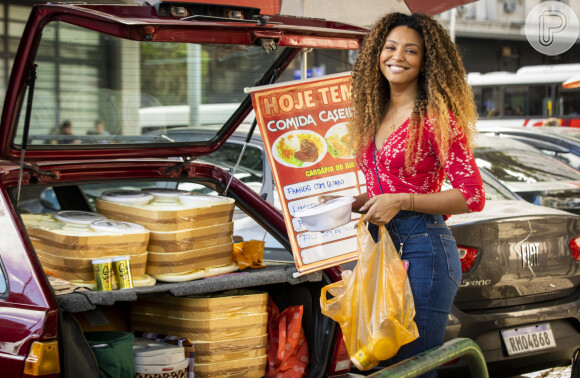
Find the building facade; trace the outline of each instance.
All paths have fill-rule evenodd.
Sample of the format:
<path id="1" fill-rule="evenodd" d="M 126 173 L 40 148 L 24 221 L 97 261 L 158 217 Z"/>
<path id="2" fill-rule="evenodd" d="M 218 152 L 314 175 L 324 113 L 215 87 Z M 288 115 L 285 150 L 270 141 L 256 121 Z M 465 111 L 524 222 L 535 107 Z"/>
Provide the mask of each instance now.
<path id="1" fill-rule="evenodd" d="M 565 53 L 555 56 L 544 55 L 535 50 L 528 42 L 523 31 L 526 18 L 533 8 L 543 2 L 539 0 L 477 0 L 476 2 L 456 8 L 455 22 L 452 22 L 452 12 L 449 11 L 435 17 L 453 34 L 463 57 L 467 72 L 515 71 L 520 67 L 529 65 L 575 63 L 580 63 L 580 52 L 578 42 Z M 0 5 L 0 99 L 3 100 L 9 74 L 28 15 L 33 4 L 48 1 L 18 0 L 4 0 Z M 85 39 L 73 48 L 86 49 L 86 59 L 82 61 L 57 61 L 50 50 L 41 52 L 46 63 L 45 69 L 53 69 L 56 75 L 64 75 L 69 69 L 84 70 L 89 74 L 113 80 L 115 75 L 103 62 L 98 40 L 88 44 Z M 349 65 L 336 65 L 336 59 L 322 56 L 313 56 L 309 61 L 309 68 L 315 74 L 330 74 L 337 70 L 349 70 Z M 572 8 L 576 15 L 580 18 L 580 0 L 562 0 L 561 2 Z M 56 41 L 54 48 L 71 48 L 74 46 L 62 46 Z M 135 0 L 121 0 L 118 2 L 135 3 Z M 352 64 L 355 58 L 353 54 L 348 63 Z M 86 0 L 83 2 L 99 2 L 99 0 Z M 296 72 L 298 67 L 291 67 Z M 454 24 L 454 32 L 450 31 Z M 54 30 L 56 33 L 65 31 Z"/>

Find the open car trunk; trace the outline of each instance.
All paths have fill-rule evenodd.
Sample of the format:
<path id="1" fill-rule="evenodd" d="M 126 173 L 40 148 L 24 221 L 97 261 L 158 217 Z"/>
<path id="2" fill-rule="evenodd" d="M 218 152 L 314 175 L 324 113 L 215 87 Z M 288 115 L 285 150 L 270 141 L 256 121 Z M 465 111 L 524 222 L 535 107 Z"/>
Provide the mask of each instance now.
<path id="1" fill-rule="evenodd" d="M 327 374 L 337 335 L 335 323 L 321 314 L 319 303 L 320 289 L 331 281 L 323 271 L 295 277 L 296 269 L 289 249 L 284 248 L 288 241 L 284 234 L 282 214 L 235 178 L 230 184 L 228 194 L 236 203 L 233 236 L 236 241 L 243 240 L 247 228 L 236 228 L 236 221 L 243 217 L 254 217 L 256 227 L 263 227 L 265 231 L 280 240 L 274 249 L 266 246 L 263 256 L 264 268 L 250 268 L 230 274 L 214 276 L 182 282 L 157 282 L 127 289 L 107 291 L 79 290 L 60 292 L 55 291 L 55 299 L 60 312 L 59 336 L 61 352 L 61 368 L 64 376 L 89 376 L 95 373 L 96 362 L 91 348 L 82 336 L 86 331 L 104 329 L 133 332 L 154 332 L 155 328 L 141 328 L 134 326 L 132 316 L 134 309 L 144 301 L 167 296 L 174 298 L 225 293 L 242 294 L 248 290 L 267 294 L 277 306 L 281 312 L 290 306 L 303 306 L 302 326 L 308 345 L 309 355 L 308 376 L 317 377 Z M 174 161 L 142 160 L 142 161 L 108 164 L 107 174 L 93 173 L 90 180 L 77 179 L 81 170 L 87 177 L 92 170 L 97 170 L 100 163 L 64 167 L 58 170 L 61 181 L 58 185 L 50 184 L 29 184 L 21 187 L 19 209 L 24 229 L 32 231 L 28 220 L 32 214 L 59 214 L 66 211 L 98 212 L 95 203 L 102 193 L 113 190 L 139 190 L 144 188 L 179 189 L 210 196 L 220 196 L 229 181 L 229 175 L 220 169 L 206 164 L 183 164 Z M 40 244 L 33 231 L 29 240 L 31 249 Z M 120 177 L 132 170 L 131 179 L 107 179 L 104 177 Z M 49 164 L 41 166 L 41 171 L 54 171 L 56 167 Z M 12 186 L 10 192 L 16 205 L 17 186 Z M 115 314 L 116 323 L 102 313 Z M 45 267 L 45 272 L 50 273 L 50 268 Z M 80 319 L 90 319 L 83 323 Z"/>
<path id="2" fill-rule="evenodd" d="M 366 29 L 329 21 L 260 14 L 260 8 L 162 1 L 143 5 L 46 4 L 34 6 L 22 36 L 7 89 L 0 127 L 0 187 L 8 193 L 11 203 L 8 211 L 12 238 L 26 247 L 20 253 L 30 259 L 35 281 L 38 277 L 42 310 L 50 314 L 58 313 L 61 365 L 63 376 L 87 376 L 80 372 L 93 363 L 90 354 L 75 353 L 87 349 L 71 314 L 87 314 L 106 307 L 121 315 L 122 327 L 129 331 L 155 331 L 132 327 L 131 309 L 142 300 L 167 296 L 174 298 L 251 289 L 266 293 L 281 310 L 293 305 L 303 305 L 303 327 L 309 349 L 308 376 L 317 377 L 350 369 L 348 355 L 338 359 L 332 354 L 338 338 L 335 324 L 319 312 L 320 287 L 339 277 L 330 271 L 297 276 L 282 214 L 262 197 L 272 186 L 272 178 L 264 178 L 260 159 L 249 168 L 235 170 L 231 163 L 239 158 L 251 160 L 251 156 L 233 156 L 224 144 L 237 128 L 248 130 L 248 141 L 255 127 L 250 97 L 244 89 L 300 78 L 300 67 L 306 68 L 302 77 L 350 71 L 354 60 L 353 56 L 366 34 Z M 134 243 L 143 249 L 131 256 L 130 265 L 139 272 L 133 288 L 108 291 L 89 290 L 60 293 L 45 288 L 54 270 L 65 276 L 76 262 L 63 270 L 63 257 L 53 257 L 59 249 L 71 255 L 77 254 L 75 238 L 38 236 L 51 230 L 50 224 L 60 211 L 100 214 L 97 202 L 105 191 L 140 191 L 144 189 L 179 190 L 211 198 L 228 198 L 233 209 L 226 223 L 212 224 L 212 233 L 199 227 L 188 236 L 187 248 L 173 240 L 165 244 L 178 248 L 169 252 L 159 242 L 154 251 L 150 242 L 132 236 L 103 237 L 101 247 L 111 249 L 112 256 L 127 254 L 126 244 Z M 139 279 L 152 273 L 153 252 L 161 262 L 164 252 L 175 254 L 188 252 L 199 239 L 206 250 L 219 249 L 219 254 L 206 253 L 207 263 L 202 270 L 198 264 L 186 280 L 180 270 L 179 282 Z M 238 266 L 222 259 L 232 255 L 233 242 L 253 239 L 260 234 L 267 242 L 263 255 L 263 266 L 219 276 L 220 269 L 209 269 L 226 265 L 231 273 Z M 56 331 L 45 329 L 30 339 L 54 339 Z M 88 257 L 84 256 L 84 283 L 91 280 Z M 223 154 L 215 163 L 202 163 L 204 155 Z M 108 213 L 105 221 L 127 222 Z M 164 223 L 152 221 L 145 229 Z M 30 279 L 24 275 L 16 278 L 25 282 Z M 25 361 L 27 350 L 18 355 Z M 219 243 L 210 236 L 220 234 Z"/>

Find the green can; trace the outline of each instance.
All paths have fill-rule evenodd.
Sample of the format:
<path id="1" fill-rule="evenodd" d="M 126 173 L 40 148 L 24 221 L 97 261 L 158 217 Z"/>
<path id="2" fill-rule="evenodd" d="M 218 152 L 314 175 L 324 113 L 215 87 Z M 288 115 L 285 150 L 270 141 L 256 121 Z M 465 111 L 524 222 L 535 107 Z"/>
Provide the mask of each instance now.
<path id="1" fill-rule="evenodd" d="M 111 259 L 106 258 L 104 259 L 98 259 L 92 260 L 94 276 L 95 280 L 95 291 L 112 291 L 111 272 L 112 274 L 111 267 L 112 264 Z"/>
<path id="2" fill-rule="evenodd" d="M 119 256 L 112 258 L 112 262 L 117 288 L 118 289 L 133 288 L 132 277 L 130 267 L 130 256 L 126 256 Z"/>

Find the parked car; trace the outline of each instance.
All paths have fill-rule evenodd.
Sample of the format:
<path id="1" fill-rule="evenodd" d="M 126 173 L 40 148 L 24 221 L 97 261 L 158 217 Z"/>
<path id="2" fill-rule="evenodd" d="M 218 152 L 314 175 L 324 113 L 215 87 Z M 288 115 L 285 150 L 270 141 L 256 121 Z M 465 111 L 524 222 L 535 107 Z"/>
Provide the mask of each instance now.
<path id="1" fill-rule="evenodd" d="M 242 173 L 251 178 L 232 179 L 230 172 L 201 158 L 220 149 L 253 107 L 245 88 L 293 78 L 292 70 L 301 66 L 294 59 L 323 49 L 325 55 L 334 57 L 337 73 L 350 70 L 349 53 L 358 50 L 367 30 L 329 21 L 278 16 L 266 17 L 253 8 L 206 4 L 157 2 L 153 5 L 40 4 L 33 7 L 14 61 L 0 125 L 0 328 L 0 364 L 3 376 L 95 377 L 94 356 L 72 314 L 84 314 L 99 308 L 113 308 L 124 314 L 138 300 L 168 294 L 176 297 L 219 292 L 228 289 L 252 288 L 267 292 L 281 311 L 292 305 L 303 305 L 303 326 L 309 350 L 308 377 L 334 376 L 348 372 L 351 366 L 336 324 L 321 314 L 319 304 L 320 288 L 341 277 L 337 268 L 294 277 L 296 269 L 292 260 L 283 214 L 252 189 L 251 170 Z M 234 199 L 237 208 L 262 227 L 263 231 L 283 246 L 288 259 L 266 264 L 266 268 L 246 270 L 238 274 L 177 283 L 168 282 L 111 292 L 83 291 L 56 295 L 23 219 L 52 209 L 95 212 L 94 199 L 105 188 L 127 189 L 166 188 L 172 186 L 184 189 L 203 188 L 208 193 Z M 190 105 L 190 127 L 210 127 L 214 133 L 199 141 L 179 143 L 142 136 L 140 117 L 143 98 L 153 98 L 161 105 Z M 226 121 L 208 126 L 197 117 L 200 104 L 238 104 L 223 114 Z M 109 135 L 89 135 L 96 120 L 103 120 Z M 62 135 L 54 128 L 69 119 L 73 134 Z"/>
<path id="2" fill-rule="evenodd" d="M 473 339 L 482 349 L 491 377 L 509 377 L 550 367 L 570 364 L 580 336 L 580 215 L 547 207 L 530 204 L 508 189 L 484 169 L 480 168 L 485 185 L 486 205 L 482 212 L 451 216 L 447 221 L 459 247 L 463 272 L 462 279 L 448 322 L 445 335 L 446 340 L 461 337 Z M 439 376 L 468 376 L 467 364 L 463 359 L 453 365 L 446 365 L 439 369 Z M 543 337 L 544 341 L 535 342 L 537 337 Z"/>
<path id="3" fill-rule="evenodd" d="M 536 148 L 525 143 L 509 138 L 479 134 L 477 146 L 474 153 L 478 166 L 487 170 L 514 192 L 527 201 L 536 204 L 560 209 L 575 213 L 580 215 L 580 172 L 557 159 L 543 153 Z"/>
<path id="4" fill-rule="evenodd" d="M 486 191 L 486 206 L 482 212 L 451 216 L 448 222 L 457 242 L 461 256 L 463 275 L 446 330 L 445 340 L 461 337 L 474 339 L 482 350 L 492 376 L 511 376 L 552 366 L 569 363 L 580 336 L 580 228 L 580 216 L 547 207 L 534 205 L 525 201 L 485 170 L 481 169 Z M 233 133 L 223 146 L 227 154 L 207 154 L 200 159 L 231 169 L 240 160 L 239 173 L 263 166 L 264 172 L 256 175 L 256 189 L 264 198 L 276 198 L 271 169 L 258 129 L 247 144 L 242 160 L 239 156 L 247 139 L 247 129 Z M 171 129 L 164 133 L 168 138 L 177 141 L 200 138 L 199 131 L 189 129 Z M 468 376 L 465 360 L 452 364 L 439 369 L 441 376 Z M 539 337 L 548 337 L 550 344 L 523 346 L 524 337 Z M 255 234 L 251 229 L 259 229 L 257 224 L 246 223 L 246 233 Z M 357 263 L 344 264 L 343 269 L 352 269 Z M 381 364 L 377 369 L 386 367 Z"/>
<path id="5" fill-rule="evenodd" d="M 538 149 L 546 154 L 554 157 L 578 170 L 580 169 L 580 129 L 575 128 L 553 127 L 528 128 L 520 127 L 508 127 L 496 128 L 487 127 L 479 129 L 481 133 L 490 134 L 502 137 L 508 137 L 530 145 Z"/>

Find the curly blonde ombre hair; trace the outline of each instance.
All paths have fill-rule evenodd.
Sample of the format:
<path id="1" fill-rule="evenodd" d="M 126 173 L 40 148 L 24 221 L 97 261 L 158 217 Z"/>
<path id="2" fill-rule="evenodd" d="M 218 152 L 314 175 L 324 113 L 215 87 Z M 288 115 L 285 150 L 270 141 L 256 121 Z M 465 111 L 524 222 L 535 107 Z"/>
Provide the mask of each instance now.
<path id="1" fill-rule="evenodd" d="M 419 79 L 419 88 L 410 122 L 405 159 L 405 166 L 408 172 L 415 165 L 421 138 L 424 130 L 422 126 L 427 118 L 434 125 L 433 130 L 441 152 L 439 158 L 443 164 L 447 158 L 453 132 L 449 112 L 455 116 L 457 127 L 463 131 L 471 145 L 476 132 L 477 113 L 471 88 L 467 83 L 465 70 L 458 52 L 447 33 L 437 21 L 427 15 L 419 14 L 408 15 L 399 13 L 390 13 L 380 19 L 374 26 L 362 45 L 352 73 L 351 102 L 353 117 L 349 125 L 349 132 L 359 160 L 372 139 L 385 115 L 390 96 L 389 83 L 380 70 L 380 55 L 388 34 L 397 26 L 406 26 L 415 30 L 420 34 L 424 42 L 424 60 Z"/>

